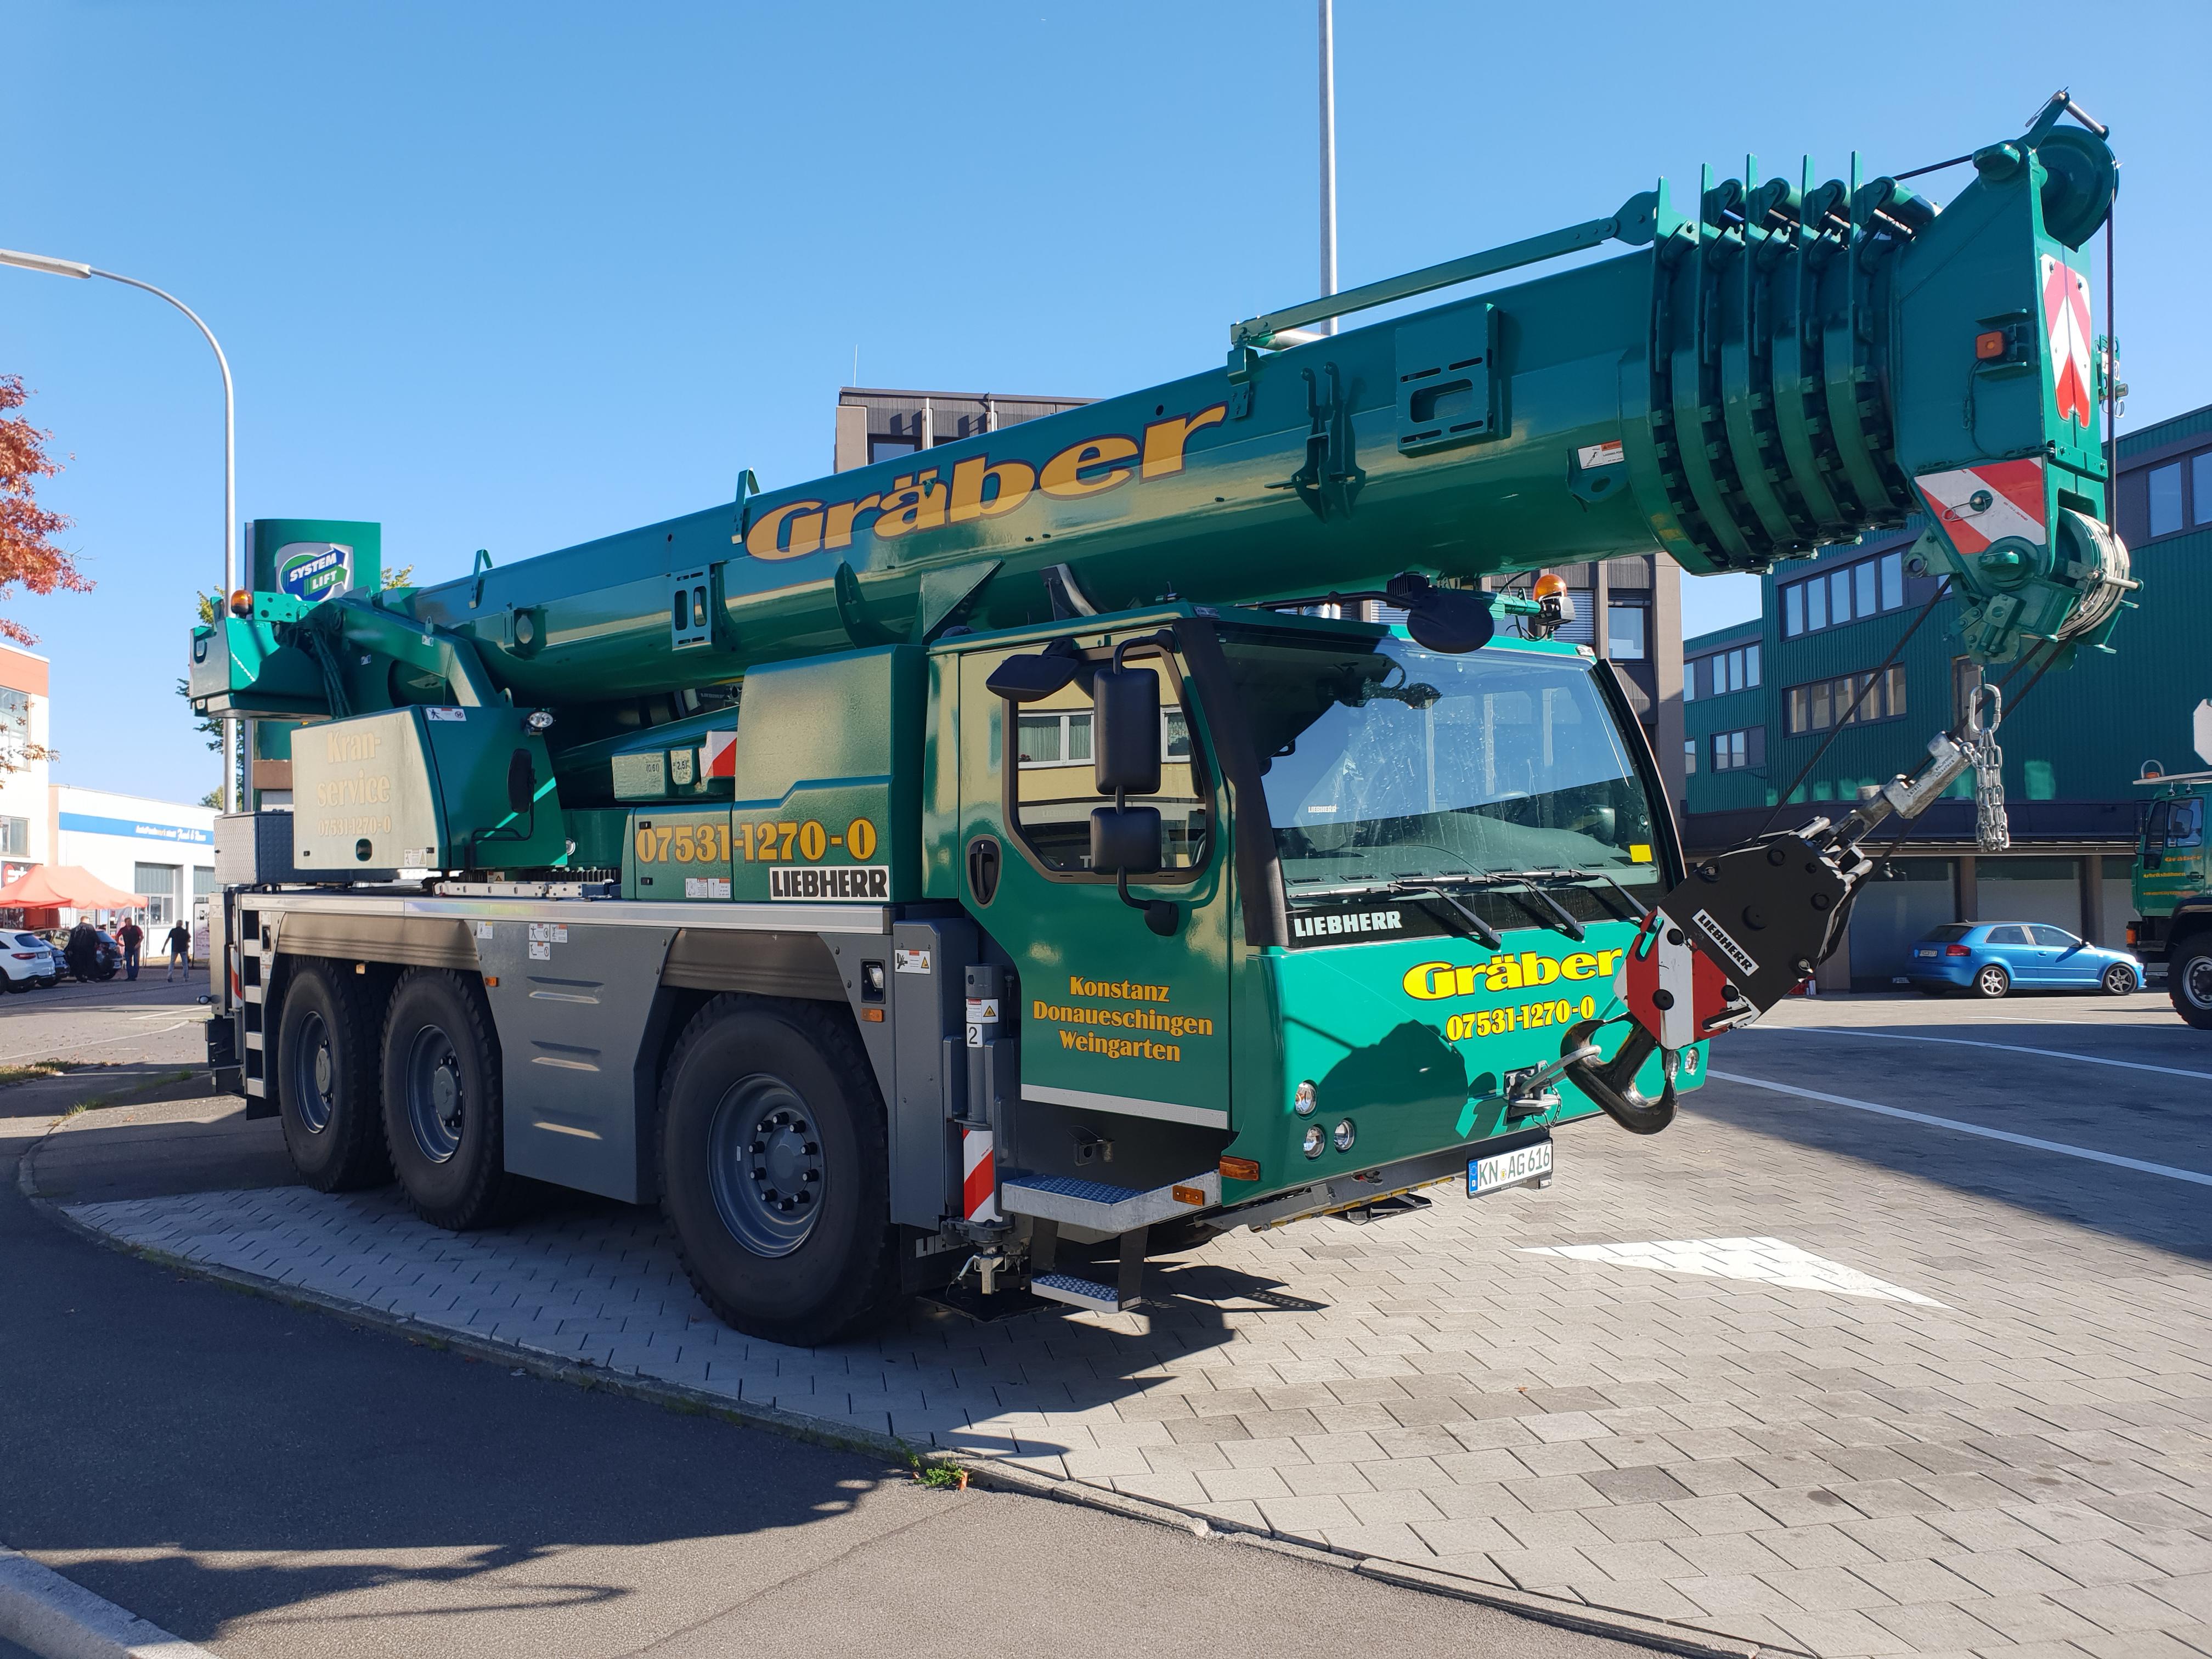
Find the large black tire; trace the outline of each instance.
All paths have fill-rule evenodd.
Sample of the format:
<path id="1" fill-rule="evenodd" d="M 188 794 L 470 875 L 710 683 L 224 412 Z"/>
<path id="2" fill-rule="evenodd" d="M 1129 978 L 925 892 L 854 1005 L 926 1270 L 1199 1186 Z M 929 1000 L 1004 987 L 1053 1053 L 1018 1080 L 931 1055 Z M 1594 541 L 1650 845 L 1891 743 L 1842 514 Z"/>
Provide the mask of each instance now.
<path id="1" fill-rule="evenodd" d="M 828 1342 L 881 1315 L 897 1291 L 896 1233 L 890 1223 L 885 1115 L 878 1086 L 851 1026 L 840 1016 L 808 1003 L 725 995 L 708 1003 L 686 1026 L 663 1077 L 659 1155 L 663 1209 L 677 1232 L 679 1257 L 696 1291 L 720 1319 L 744 1334 L 804 1347 Z"/>
<path id="2" fill-rule="evenodd" d="M 402 976 L 392 996 L 383 1036 L 383 1126 L 394 1170 L 414 1211 L 430 1224 L 456 1231 L 507 1222 L 521 1208 L 532 1184 L 507 1172 L 504 1164 L 501 1054 L 479 983 L 447 970 L 417 969 Z"/>
<path id="3" fill-rule="evenodd" d="M 2176 1011 L 2187 1024 L 2200 1030 L 2212 1030 L 2212 938 L 2192 937 L 2173 951 L 2168 970 L 2169 996 Z"/>
<path id="4" fill-rule="evenodd" d="M 2004 998 L 2011 988 L 2012 983 L 2009 974 L 2001 964 L 1991 963 L 1984 964 L 1975 971 L 1970 989 L 1972 995 L 1983 1000 L 1996 1000 Z"/>
<path id="5" fill-rule="evenodd" d="M 392 1178 L 382 1127 L 380 1042 L 370 1012 L 353 978 L 316 963 L 296 966 L 289 975 L 278 1024 L 274 1077 L 282 1132 L 292 1164 L 308 1185 L 326 1193 L 381 1185 Z"/>

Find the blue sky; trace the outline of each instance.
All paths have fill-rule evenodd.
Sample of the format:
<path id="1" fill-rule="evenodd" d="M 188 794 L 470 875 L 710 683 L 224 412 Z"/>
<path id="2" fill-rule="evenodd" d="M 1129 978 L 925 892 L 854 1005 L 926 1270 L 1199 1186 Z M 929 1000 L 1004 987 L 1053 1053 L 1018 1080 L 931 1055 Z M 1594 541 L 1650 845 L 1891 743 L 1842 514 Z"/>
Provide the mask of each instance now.
<path id="1" fill-rule="evenodd" d="M 238 375 L 240 514 L 379 519 L 388 557 L 429 580 L 462 573 L 478 546 L 502 562 L 726 500 L 744 465 L 772 487 L 828 471 L 835 393 L 858 366 L 862 384 L 1106 396 L 1216 362 L 1228 322 L 1316 289 L 1314 13 L 1310 3 L 1116 5 L 458 6 L 19 4 L 9 8 L 10 191 L 0 202 L 0 244 L 85 260 L 168 287 L 208 318 Z M 2212 401 L 2201 194 L 2204 63 L 2212 59 L 2212 8 L 2142 4 L 2035 16 L 1960 6 L 1478 6 L 1338 0 L 1341 280 L 1352 284 L 1605 213 L 1660 172 L 1693 184 L 1698 163 L 1844 166 L 1856 145 L 1872 172 L 1900 169 L 2013 134 L 2059 83 L 2112 126 L 2124 160 L 2119 295 L 2130 424 Z M 22 374 L 70 469 L 48 489 L 98 590 L 13 606 L 52 657 L 58 780 L 197 799 L 216 776 L 174 693 L 194 591 L 214 584 L 221 551 L 220 406 L 212 358 L 183 318 L 130 289 L 0 269 L 0 371 Z M 1685 584 L 1692 629 L 1749 614 L 1747 579 Z"/>

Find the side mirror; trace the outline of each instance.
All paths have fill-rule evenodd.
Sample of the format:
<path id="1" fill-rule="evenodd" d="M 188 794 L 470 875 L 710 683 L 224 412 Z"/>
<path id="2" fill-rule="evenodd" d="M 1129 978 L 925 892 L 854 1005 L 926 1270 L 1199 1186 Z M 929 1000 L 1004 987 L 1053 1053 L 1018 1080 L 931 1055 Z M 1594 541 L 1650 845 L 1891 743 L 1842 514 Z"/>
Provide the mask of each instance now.
<path id="1" fill-rule="evenodd" d="M 1423 647 L 1449 654 L 1462 654 L 1482 648 L 1494 635 L 1496 625 L 1492 607 L 1496 596 L 1485 591 L 1440 588 L 1419 573 L 1408 572 L 1392 578 L 1384 585 L 1387 599 L 1407 611 L 1406 627 L 1411 637 Z"/>
<path id="2" fill-rule="evenodd" d="M 1178 906 L 1166 900 L 1139 900 L 1128 894 L 1128 876 L 1156 873 L 1164 863 L 1164 836 L 1161 815 L 1157 808 L 1119 805 L 1093 809 L 1091 815 L 1091 860 L 1093 871 L 1115 874 L 1122 902 L 1142 912 L 1150 930 L 1162 938 L 1173 937 L 1180 926 Z"/>
<path id="3" fill-rule="evenodd" d="M 990 673 L 985 686 L 994 695 L 1018 704 L 1038 701 L 1059 692 L 1073 682 L 1084 660 L 1073 640 L 1055 641 L 1041 653 L 1008 657 Z"/>
<path id="4" fill-rule="evenodd" d="M 1164 836 L 1161 813 L 1154 807 L 1121 805 L 1093 809 L 1091 816 L 1091 866 L 1094 871 L 1121 875 L 1156 873 L 1164 863 Z"/>
<path id="5" fill-rule="evenodd" d="M 1158 675 L 1146 669 L 1122 667 L 1117 664 L 1095 674 L 1092 690 L 1094 706 L 1093 748 L 1095 787 L 1101 794 L 1153 794 L 1160 789 L 1163 741 Z"/>

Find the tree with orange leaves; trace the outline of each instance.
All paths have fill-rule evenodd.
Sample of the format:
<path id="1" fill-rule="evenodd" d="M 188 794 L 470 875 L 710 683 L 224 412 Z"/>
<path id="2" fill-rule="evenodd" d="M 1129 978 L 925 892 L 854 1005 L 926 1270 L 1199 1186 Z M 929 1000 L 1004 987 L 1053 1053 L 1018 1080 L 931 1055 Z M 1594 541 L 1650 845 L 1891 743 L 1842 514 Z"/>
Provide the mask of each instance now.
<path id="1" fill-rule="evenodd" d="M 88 591 L 94 584 L 78 569 L 71 555 L 52 539 L 71 525 L 69 516 L 40 507 L 36 495 L 39 480 L 58 474 L 63 467 L 46 452 L 52 435 L 14 412 L 28 400 L 20 376 L 0 374 L 0 602 L 10 597 L 18 586 L 41 596 L 57 590 Z M 16 622 L 0 616 L 0 637 L 27 646 L 35 642 L 35 636 Z"/>

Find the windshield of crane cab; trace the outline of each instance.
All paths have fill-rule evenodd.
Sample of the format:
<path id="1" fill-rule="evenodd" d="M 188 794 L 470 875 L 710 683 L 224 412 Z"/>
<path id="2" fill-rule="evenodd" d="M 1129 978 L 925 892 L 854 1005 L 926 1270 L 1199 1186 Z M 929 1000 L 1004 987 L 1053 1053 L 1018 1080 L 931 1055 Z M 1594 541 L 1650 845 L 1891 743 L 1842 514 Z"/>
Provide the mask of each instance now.
<path id="1" fill-rule="evenodd" d="M 1585 659 L 1495 648 L 1449 656 L 1394 637 L 1332 652 L 1244 638 L 1223 642 L 1254 736 L 1286 893 L 1429 878 L 1462 882 L 1534 874 L 1565 881 L 1608 878 L 1649 901 L 1658 892 L 1652 804 Z"/>

